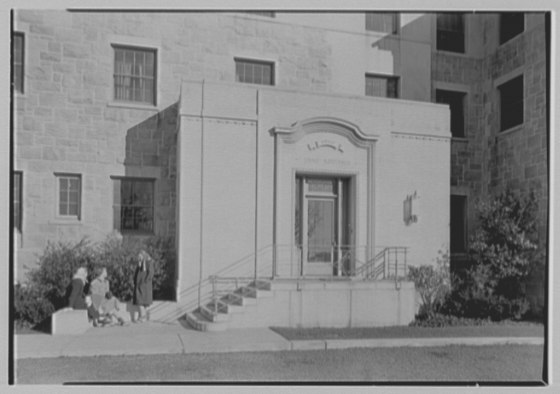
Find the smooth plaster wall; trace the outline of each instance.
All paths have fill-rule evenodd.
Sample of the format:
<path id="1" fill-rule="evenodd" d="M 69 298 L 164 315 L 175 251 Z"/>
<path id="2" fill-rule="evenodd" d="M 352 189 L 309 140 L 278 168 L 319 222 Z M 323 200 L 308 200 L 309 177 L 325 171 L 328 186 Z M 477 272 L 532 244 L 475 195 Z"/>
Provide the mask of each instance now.
<path id="1" fill-rule="evenodd" d="M 406 101 L 327 95 L 239 85 L 189 82 L 183 84 L 181 108 L 180 135 L 179 202 L 180 206 L 178 239 L 181 288 L 186 288 L 214 273 L 248 256 L 243 265 L 252 270 L 251 255 L 259 250 L 259 257 L 268 264 L 276 226 L 276 242 L 282 243 L 293 241 L 293 189 L 289 186 L 277 191 L 276 219 L 274 215 L 275 179 L 291 185 L 294 168 L 337 173 L 348 172 L 343 161 L 318 164 L 316 160 L 333 159 L 326 152 L 316 156 L 305 147 L 316 138 L 328 138 L 349 147 L 349 143 L 342 135 L 308 134 L 289 146 L 274 147 L 274 128 L 289 130 L 298 122 L 317 117 L 340 119 L 355 125 L 362 134 L 377 138 L 374 151 L 374 206 L 367 208 L 367 180 L 363 158 L 352 156 L 346 157 L 352 165 L 350 172 L 359 171 L 358 224 L 356 242 L 360 245 L 367 245 L 367 212 L 373 215 L 375 243 L 386 246 L 411 246 L 408 261 L 412 264 L 429 264 L 448 241 L 448 221 L 449 171 L 448 162 L 449 152 L 448 111 L 444 106 Z M 402 215 L 402 200 L 415 189 L 423 200 L 419 223 L 405 227 Z M 231 235 L 234 248 L 222 249 L 214 245 L 229 244 Z M 197 181 L 202 183 L 203 193 L 197 187 Z M 305 157 L 312 159 L 312 164 L 306 164 Z"/>

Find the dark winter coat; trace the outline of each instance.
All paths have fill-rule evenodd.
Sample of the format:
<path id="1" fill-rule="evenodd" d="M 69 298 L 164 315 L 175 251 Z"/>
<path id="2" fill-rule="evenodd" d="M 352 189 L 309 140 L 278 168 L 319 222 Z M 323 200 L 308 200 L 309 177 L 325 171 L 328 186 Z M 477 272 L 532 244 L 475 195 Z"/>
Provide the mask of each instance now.
<path id="1" fill-rule="evenodd" d="M 151 305 L 153 300 L 152 291 L 153 269 L 153 265 L 152 261 L 148 260 L 145 264 L 145 270 L 141 266 L 137 266 L 134 275 L 134 289 L 133 304 L 136 305 L 147 306 Z"/>
<path id="2" fill-rule="evenodd" d="M 84 282 L 78 278 L 74 278 L 71 283 L 71 290 L 68 302 L 68 306 L 74 309 L 88 309 L 85 302 L 84 289 Z"/>

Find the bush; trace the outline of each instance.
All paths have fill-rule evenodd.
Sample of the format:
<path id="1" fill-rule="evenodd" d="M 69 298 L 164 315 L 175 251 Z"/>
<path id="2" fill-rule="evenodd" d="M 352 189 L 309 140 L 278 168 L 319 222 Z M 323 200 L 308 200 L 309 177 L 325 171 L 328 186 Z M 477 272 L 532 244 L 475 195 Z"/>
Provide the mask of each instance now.
<path id="1" fill-rule="evenodd" d="M 449 260 L 447 255 L 440 252 L 440 256 L 436 260 L 436 266 L 429 265 L 425 265 L 417 267 L 409 266 L 408 279 L 414 282 L 416 289 L 420 295 L 422 303 L 418 316 L 432 315 L 438 312 L 442 306 L 450 290 Z"/>
<path id="2" fill-rule="evenodd" d="M 85 266 L 88 270 L 88 281 L 94 280 L 95 269 L 99 267 L 107 268 L 109 284 L 112 292 L 119 300 L 126 301 L 132 300 L 133 286 L 134 260 L 141 249 L 146 250 L 154 260 L 153 294 L 155 299 L 173 300 L 173 287 L 175 256 L 172 240 L 159 237 L 129 238 L 110 236 L 102 243 L 95 245 L 84 239 L 75 244 L 67 243 L 49 243 L 40 257 L 37 266 L 28 272 L 26 287 L 16 286 L 16 294 L 14 308 L 16 324 L 21 327 L 35 325 L 53 312 L 66 306 L 68 301 L 68 291 L 74 274 L 78 267 Z"/>
<path id="3" fill-rule="evenodd" d="M 159 237 L 154 237 L 142 239 L 109 237 L 99 248 L 99 254 L 96 265 L 106 267 L 111 290 L 116 297 L 124 301 L 128 301 L 132 299 L 134 286 L 133 275 L 136 267 L 134 263 L 139 251 L 143 249 L 152 257 L 154 265 L 153 289 L 154 299 L 165 299 L 169 300 L 173 298 L 173 285 L 175 257 L 172 240 Z"/>
<path id="4" fill-rule="evenodd" d="M 14 302 L 13 306 L 14 310 L 14 319 L 17 328 L 30 328 L 40 323 L 50 316 L 54 312 L 54 308 L 51 302 L 45 298 L 43 296 L 37 289 L 23 286 L 17 283 L 14 290 Z"/>
<path id="5" fill-rule="evenodd" d="M 539 265 L 540 256 L 537 251 L 536 197 L 532 194 L 523 198 L 510 191 L 506 191 L 490 202 L 483 202 L 478 205 L 478 216 L 480 225 L 471 239 L 469 255 L 474 265 L 453 278 L 453 291 L 444 308 L 447 313 L 470 318 L 489 318 L 493 320 L 499 320 L 512 318 L 519 319 L 528 311 L 529 304 L 526 298 L 526 280 L 532 269 Z"/>
<path id="6" fill-rule="evenodd" d="M 42 256 L 40 256 L 37 267 L 29 271 L 28 276 L 29 281 L 28 286 L 41 293 L 45 299 L 49 301 L 53 306 L 55 310 L 61 309 L 67 305 L 68 296 L 67 292 L 73 276 L 78 267 L 85 266 L 90 273 L 95 263 L 96 255 L 94 247 L 85 238 L 76 244 L 64 243 L 48 243 Z"/>
<path id="7" fill-rule="evenodd" d="M 418 316 L 415 320 L 409 324 L 409 326 L 420 327 L 437 327 L 460 326 L 474 326 L 487 325 L 493 323 L 487 319 L 482 319 L 459 317 L 452 315 L 445 314 L 439 313 L 433 313 L 435 314 Z"/>

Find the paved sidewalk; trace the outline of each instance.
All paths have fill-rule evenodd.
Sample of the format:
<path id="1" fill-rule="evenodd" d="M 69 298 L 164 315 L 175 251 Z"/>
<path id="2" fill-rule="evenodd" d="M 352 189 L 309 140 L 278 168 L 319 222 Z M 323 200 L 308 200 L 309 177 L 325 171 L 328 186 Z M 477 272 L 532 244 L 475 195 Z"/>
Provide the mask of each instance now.
<path id="1" fill-rule="evenodd" d="M 14 354 L 16 359 L 85 356 L 171 354 L 258 351 L 340 349 L 344 348 L 363 347 L 434 346 L 463 345 L 521 344 L 542 345 L 545 339 L 537 337 L 478 337 L 474 338 L 458 337 L 436 338 L 398 338 L 354 339 L 300 340 L 290 341 L 267 328 L 233 329 L 222 332 L 200 332 L 179 323 L 163 323 L 152 321 L 141 324 L 129 324 L 122 327 L 118 326 L 99 328 L 91 328 L 83 335 L 66 335 L 54 336 L 47 334 L 26 334 L 16 335 L 14 341 Z"/>

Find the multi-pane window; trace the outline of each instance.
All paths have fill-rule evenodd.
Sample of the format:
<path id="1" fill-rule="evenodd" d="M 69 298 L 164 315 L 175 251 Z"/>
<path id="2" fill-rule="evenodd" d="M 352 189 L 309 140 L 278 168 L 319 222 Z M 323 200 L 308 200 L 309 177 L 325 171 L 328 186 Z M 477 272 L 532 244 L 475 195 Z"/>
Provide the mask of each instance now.
<path id="1" fill-rule="evenodd" d="M 365 79 L 365 92 L 366 96 L 371 96 L 393 98 L 398 98 L 398 78 L 399 77 L 368 74 L 366 74 Z"/>
<path id="2" fill-rule="evenodd" d="M 156 105 L 156 50 L 127 47 L 114 46 L 115 61 L 114 64 L 114 99 L 118 101 L 122 101 L 142 103 Z"/>
<path id="3" fill-rule="evenodd" d="M 437 43 L 437 50 L 450 51 L 460 53 L 465 53 L 464 15 L 460 13 L 442 13 L 437 15 L 437 35 L 436 39 Z"/>
<path id="4" fill-rule="evenodd" d="M 21 33 L 14 33 L 13 38 L 13 54 L 12 58 L 13 66 L 13 78 L 12 82 L 15 91 L 23 92 L 24 86 L 24 35 Z"/>
<path id="5" fill-rule="evenodd" d="M 236 81 L 239 82 L 266 85 L 274 85 L 274 64 L 270 62 L 259 61 L 243 59 L 235 59 L 236 70 Z"/>
<path id="6" fill-rule="evenodd" d="M 523 79 L 523 75 L 521 75 L 499 86 L 498 88 L 500 96 L 500 130 L 502 131 L 521 124 L 523 123 L 524 115 L 523 91 L 524 87 Z"/>
<path id="7" fill-rule="evenodd" d="M 154 180 L 127 178 L 114 178 L 114 228 L 122 232 L 153 233 L 154 203 Z"/>
<path id="8" fill-rule="evenodd" d="M 58 174 L 57 176 L 59 193 L 58 198 L 58 215 L 65 217 L 74 217 L 79 218 L 81 209 L 80 205 L 81 195 L 81 179 L 80 175 L 64 174 Z"/>
<path id="9" fill-rule="evenodd" d="M 520 12 L 509 12 L 500 14 L 500 45 L 508 41 L 514 37 L 520 34 L 524 31 L 524 13 Z"/>
<path id="10" fill-rule="evenodd" d="M 451 254 L 460 253 L 465 253 L 467 250 L 467 197 L 463 195 L 451 195 L 450 208 L 450 250 Z"/>
<path id="11" fill-rule="evenodd" d="M 13 175 L 13 228 L 16 229 L 20 232 L 22 231 L 22 172 L 14 172 Z"/>
<path id="12" fill-rule="evenodd" d="M 453 137 L 458 137 L 462 138 L 465 137 L 464 127 L 465 119 L 464 115 L 465 99 L 466 94 L 462 92 L 444 90 L 436 89 L 436 102 L 449 105 L 450 109 L 451 117 L 450 121 L 451 125 L 451 132 Z"/>
<path id="13" fill-rule="evenodd" d="M 365 16 L 366 16 L 366 30 L 371 31 L 383 32 L 391 34 L 398 34 L 398 14 L 389 12 L 367 12 Z"/>

